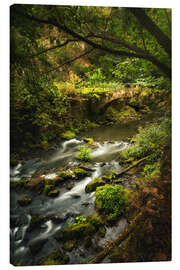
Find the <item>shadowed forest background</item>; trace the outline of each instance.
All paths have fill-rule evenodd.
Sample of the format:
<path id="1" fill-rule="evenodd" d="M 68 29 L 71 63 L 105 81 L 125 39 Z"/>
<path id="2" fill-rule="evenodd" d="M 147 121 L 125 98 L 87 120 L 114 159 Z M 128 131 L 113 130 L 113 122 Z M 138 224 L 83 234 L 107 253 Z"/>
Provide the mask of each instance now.
<path id="1" fill-rule="evenodd" d="M 70 6 L 33 5 L 16 5 L 10 7 L 10 141 L 11 189 L 11 262 L 15 265 L 45 265 L 85 263 L 157 261 L 166 261 L 171 259 L 171 9 Z M 68 212 L 57 203 L 58 199 L 70 206 L 76 205 L 77 212 Z M 47 205 L 54 203 L 52 209 L 46 207 L 46 215 L 38 205 L 47 201 Z M 113 227 L 116 232 L 113 238 L 108 238 Z"/>

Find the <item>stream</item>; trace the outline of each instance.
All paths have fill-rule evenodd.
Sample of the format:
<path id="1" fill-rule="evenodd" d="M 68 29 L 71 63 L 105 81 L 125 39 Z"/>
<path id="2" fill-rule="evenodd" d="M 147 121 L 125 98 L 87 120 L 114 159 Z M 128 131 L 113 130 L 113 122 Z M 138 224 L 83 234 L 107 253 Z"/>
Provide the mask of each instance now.
<path id="1" fill-rule="evenodd" d="M 107 175 L 113 170 L 119 172 L 123 169 L 116 160 L 119 152 L 126 148 L 129 144 L 125 139 L 133 136 L 137 130 L 137 126 L 133 122 L 132 127 L 128 125 L 123 128 L 119 126 L 104 127 L 104 129 L 96 128 L 86 133 L 86 137 L 93 137 L 97 146 L 91 152 L 92 159 L 90 163 L 91 167 L 91 171 L 87 177 L 75 182 L 74 186 L 71 190 L 67 190 L 65 186 L 60 189 L 59 195 L 55 198 L 50 198 L 44 195 L 35 195 L 29 191 L 25 191 L 20 194 L 13 190 L 10 196 L 10 217 L 11 221 L 10 236 L 10 246 L 11 262 L 23 260 L 23 265 L 36 265 L 42 257 L 46 257 L 49 254 L 56 248 L 61 247 L 61 244 L 53 237 L 56 232 L 61 230 L 70 223 L 74 222 L 76 217 L 81 215 L 86 217 L 90 214 L 97 214 L 94 205 L 95 198 L 93 193 L 85 193 L 85 186 L 94 179 L 103 175 Z M 34 173 L 41 172 L 47 179 L 56 176 L 57 169 L 68 164 L 69 169 L 82 163 L 76 159 L 79 147 L 85 143 L 82 138 L 83 137 L 64 141 L 56 147 L 44 155 L 44 157 L 23 161 L 15 167 L 10 169 L 10 181 L 18 181 L 23 178 L 31 177 Z M 127 224 L 126 219 L 122 217 L 115 226 L 107 227 L 105 237 L 93 239 L 94 245 L 87 249 L 78 247 L 67 253 L 70 259 L 68 264 L 79 264 L 84 257 L 88 260 L 95 256 L 97 252 L 95 248 L 98 244 L 102 248 L 110 241 L 114 240 L 123 231 Z M 38 230 L 29 231 L 28 229 L 32 216 L 36 214 L 45 217 L 45 221 L 40 226 Z M 30 253 L 29 245 L 41 240 L 45 241 L 35 257 Z M 20 206 L 17 201 L 20 196 L 25 196 L 33 198 L 32 203 L 24 207 Z"/>

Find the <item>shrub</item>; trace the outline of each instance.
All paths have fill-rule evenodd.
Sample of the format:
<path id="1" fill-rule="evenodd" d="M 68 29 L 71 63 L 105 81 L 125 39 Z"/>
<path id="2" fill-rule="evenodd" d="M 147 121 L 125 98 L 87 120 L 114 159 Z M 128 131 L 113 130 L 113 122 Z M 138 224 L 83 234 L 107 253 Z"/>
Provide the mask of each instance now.
<path id="1" fill-rule="evenodd" d="M 90 157 L 91 149 L 85 146 L 81 147 L 79 149 L 79 153 L 77 157 L 77 158 L 83 161 L 87 161 L 91 160 L 91 155 Z"/>
<path id="2" fill-rule="evenodd" d="M 69 130 L 61 134 L 61 138 L 69 140 L 75 138 L 76 136 L 76 134 L 72 131 Z"/>
<path id="3" fill-rule="evenodd" d="M 170 126 L 170 120 L 166 119 L 159 123 L 161 124 L 156 123 L 144 128 L 140 127 L 139 132 L 136 136 L 135 140 L 135 144 L 132 145 L 121 152 L 121 156 L 126 159 L 133 158 L 135 159 L 142 158 L 148 155 L 151 155 L 151 159 L 152 161 L 156 161 L 161 155 L 165 146 L 167 143 L 170 136 L 171 131 Z"/>
<path id="4" fill-rule="evenodd" d="M 108 184 L 102 187 L 98 187 L 95 194 L 96 200 L 96 209 L 100 211 L 106 215 L 108 218 L 109 214 L 111 218 L 112 215 L 113 221 L 117 219 L 119 215 L 121 215 L 124 211 L 127 205 L 128 205 L 132 198 L 132 194 L 130 190 L 123 188 L 123 186 L 119 185 L 110 185 Z"/>
<path id="5" fill-rule="evenodd" d="M 147 176 L 153 175 L 157 173 L 159 173 L 160 168 L 160 164 L 157 162 L 153 164 L 146 164 L 144 168 L 144 175 Z"/>

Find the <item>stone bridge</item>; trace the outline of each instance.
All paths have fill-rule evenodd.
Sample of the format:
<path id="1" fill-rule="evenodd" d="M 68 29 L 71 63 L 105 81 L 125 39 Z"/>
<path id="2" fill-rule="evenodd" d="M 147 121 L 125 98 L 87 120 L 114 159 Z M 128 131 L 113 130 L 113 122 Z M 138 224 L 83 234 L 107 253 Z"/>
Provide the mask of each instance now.
<path id="1" fill-rule="evenodd" d="M 103 95 L 102 95 L 100 100 L 91 100 L 91 106 L 90 110 L 92 114 L 98 115 L 102 115 L 106 112 L 107 108 L 119 100 L 125 101 L 130 98 L 139 95 L 140 91 L 140 89 L 138 85 L 134 84 L 130 84 L 128 88 L 127 86 L 123 88 L 122 88 L 119 90 L 111 91 L 107 92 Z"/>

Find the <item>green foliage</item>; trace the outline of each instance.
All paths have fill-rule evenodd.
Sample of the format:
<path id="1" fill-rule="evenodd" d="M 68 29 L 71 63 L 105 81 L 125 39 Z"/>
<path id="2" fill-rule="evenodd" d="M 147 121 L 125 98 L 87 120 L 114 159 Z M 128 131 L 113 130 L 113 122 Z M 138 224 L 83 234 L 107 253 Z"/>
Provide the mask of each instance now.
<path id="1" fill-rule="evenodd" d="M 48 195 L 50 191 L 51 192 L 54 188 L 54 185 L 50 184 L 45 184 L 43 191 L 43 194 Z"/>
<path id="2" fill-rule="evenodd" d="M 95 196 L 96 198 L 96 202 L 95 202 L 97 210 L 102 212 L 103 213 L 107 216 L 109 220 L 114 221 L 124 212 L 126 207 L 130 202 L 132 198 L 132 192 L 127 189 L 123 188 L 123 186 L 119 185 L 106 185 L 102 187 L 98 187 L 96 190 Z"/>
<path id="3" fill-rule="evenodd" d="M 75 138 L 76 136 L 76 134 L 72 131 L 69 130 L 61 134 L 61 138 L 69 140 Z"/>
<path id="4" fill-rule="evenodd" d="M 74 168 L 72 171 L 73 175 L 77 178 L 81 178 L 87 176 L 87 173 L 84 169 L 80 168 Z"/>
<path id="5" fill-rule="evenodd" d="M 82 264 L 88 264 L 88 260 L 86 258 L 82 258 L 81 262 L 79 263 Z"/>
<path id="6" fill-rule="evenodd" d="M 95 179 L 91 181 L 91 182 L 87 184 L 85 188 L 85 192 L 88 193 L 95 191 L 98 186 L 102 186 L 106 184 L 105 183 L 101 178 L 95 178 Z"/>
<path id="7" fill-rule="evenodd" d="M 85 223 L 87 222 L 87 219 L 85 217 L 81 216 L 77 216 L 75 219 L 75 223 L 70 224 L 73 225 L 77 226 L 75 225 Z"/>
<path id="8" fill-rule="evenodd" d="M 160 166 L 159 162 L 155 162 L 157 163 L 150 164 L 146 164 L 144 167 L 144 175 L 148 177 L 153 175 L 156 174 L 160 173 Z"/>
<path id="9" fill-rule="evenodd" d="M 62 241 L 64 242 L 68 240 L 76 240 L 83 239 L 83 238 L 94 234 L 96 230 L 94 226 L 92 224 L 88 223 L 72 223 L 74 224 L 69 224 L 68 227 L 64 228 L 61 232 L 58 232 L 55 236 L 56 240 L 58 241 Z"/>
<path id="10" fill-rule="evenodd" d="M 91 154 L 91 149 L 85 146 L 83 146 L 79 148 L 79 153 L 77 157 L 79 159 L 86 162 L 86 161 L 90 161 L 91 159 L 90 152 Z"/>
<path id="11" fill-rule="evenodd" d="M 68 171 L 61 171 L 58 173 L 58 177 L 59 181 L 64 181 L 65 180 L 72 179 L 73 175 L 72 172 Z"/>
<path id="12" fill-rule="evenodd" d="M 94 143 L 94 139 L 92 138 L 85 138 L 84 141 L 90 145 L 93 145 Z"/>
<path id="13" fill-rule="evenodd" d="M 159 158 L 161 157 L 163 150 L 169 139 L 171 134 L 171 121 L 167 119 L 164 119 L 160 124 L 154 123 L 156 124 L 151 124 L 151 125 L 144 128 L 140 128 L 138 133 L 135 139 L 135 144 L 132 145 L 127 148 L 121 152 L 121 156 L 126 159 L 132 158 L 136 159 L 144 157 L 148 155 L 152 155 L 150 159 L 155 161 Z"/>
<path id="14" fill-rule="evenodd" d="M 87 217 L 87 221 L 97 228 L 99 228 L 103 226 L 103 223 L 101 219 L 98 215 L 90 215 Z"/>

